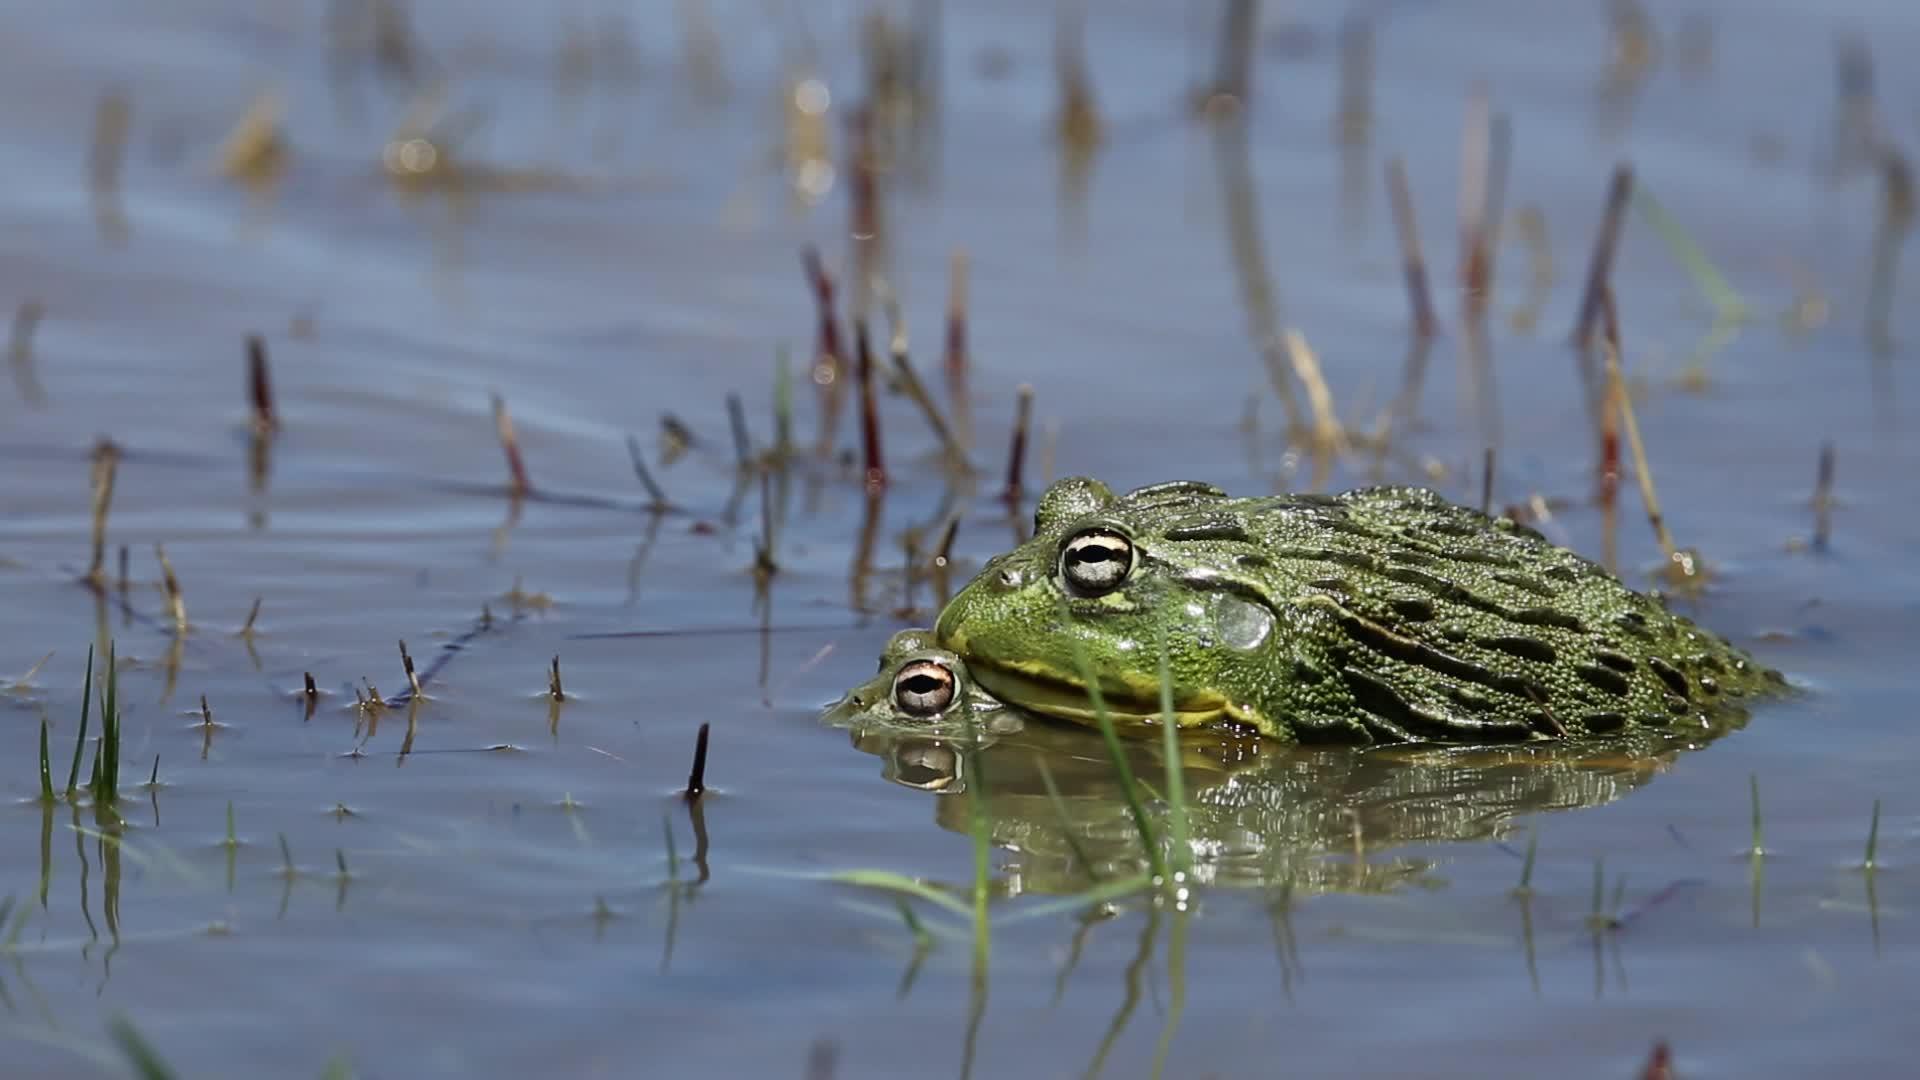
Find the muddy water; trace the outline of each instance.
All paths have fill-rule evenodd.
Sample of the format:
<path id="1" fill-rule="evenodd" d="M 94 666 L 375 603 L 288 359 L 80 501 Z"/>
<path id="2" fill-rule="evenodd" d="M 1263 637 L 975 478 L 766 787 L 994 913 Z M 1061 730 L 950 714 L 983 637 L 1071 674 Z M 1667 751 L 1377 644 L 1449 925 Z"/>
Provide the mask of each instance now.
<path id="1" fill-rule="evenodd" d="M 1121 486 L 1189 476 L 1243 491 L 1403 479 L 1477 499 L 1482 447 L 1497 442 L 1496 500 L 1553 499 L 1552 535 L 1598 555 L 1591 422 L 1565 343 L 1610 167 L 1627 161 L 1737 289 L 1753 315 L 1693 389 L 1682 381 L 1714 310 L 1642 214 L 1631 214 L 1615 280 L 1640 420 L 1672 527 L 1715 571 L 1691 612 L 1790 674 L 1802 691 L 1711 746 L 1591 760 L 1289 754 L 1231 775 L 1195 771 L 1200 885 L 1188 907 L 1055 905 L 1082 887 L 1030 762 L 1052 760 L 1078 830 L 1110 877 L 1139 861 L 1093 741 L 1049 731 L 994 747 L 997 925 L 985 983 L 951 914 L 920 904 L 933 944 L 920 951 L 890 897 L 819 880 L 830 871 L 874 867 L 959 886 L 970 877 L 965 791 L 938 753 L 848 739 L 818 709 L 864 677 L 893 629 L 931 617 L 928 585 L 904 590 L 902 534 L 944 510 L 933 439 L 905 397 L 883 401 L 889 487 L 866 574 L 850 582 L 867 504 L 838 460 L 798 464 L 775 492 L 780 573 L 755 599 L 759 490 L 737 492 L 724 395 L 740 393 L 756 443 L 768 444 L 777 350 L 808 356 L 814 319 L 797 254 L 811 242 L 846 269 L 845 182 L 803 214 L 779 170 L 781 68 L 800 31 L 751 4 L 712 4 L 710 65 L 671 6 L 418 4 L 413 29 L 473 122 L 462 159 L 490 171 L 461 198 L 398 192 L 379 175 L 379 147 L 407 107 L 406 73 L 330 50 L 323 6 L 96 2 L 8 17 L 6 299 L 45 305 L 27 366 L 0 402 L 0 669 L 7 679 L 0 880 L 15 899 L 0 974 L 0 1032 L 9 1076 L 116 1075 L 105 1019 L 124 1012 L 184 1075 L 317 1075 L 336 1054 L 370 1077 L 733 1073 L 1060 1075 L 1220 1074 L 1631 1075 L 1658 1038 L 1696 1075 L 1898 1074 L 1910 1055 L 1920 813 L 1907 778 L 1919 540 L 1904 382 L 1913 286 L 1896 288 L 1890 357 L 1876 353 L 1864 316 L 1880 185 L 1836 166 L 1835 35 L 1861 32 L 1884 60 L 1920 44 L 1920 18 L 1895 3 L 1699 5 L 1700 22 L 1659 13 L 1660 59 L 1637 83 L 1612 77 L 1603 7 L 1387 5 L 1375 14 L 1371 125 L 1359 146 L 1335 143 L 1340 7 L 1292 4 L 1263 22 L 1248 138 L 1239 146 L 1188 120 L 1180 97 L 1210 65 L 1215 16 L 1102 4 L 1086 37 L 1106 137 L 1078 202 L 1062 199 L 1049 19 L 1012 4 L 946 6 L 939 159 L 886 204 L 892 272 L 923 371 L 935 371 L 950 252 L 970 253 L 975 454 L 996 490 L 1017 384 L 1037 393 L 1030 479 L 1085 471 Z M 1380 167 L 1406 158 L 1445 328 L 1391 456 L 1347 455 L 1321 476 L 1286 440 L 1249 327 L 1249 289 L 1316 347 L 1339 415 L 1364 431 L 1402 388 L 1408 327 Z M 1470 379 L 1454 281 L 1458 132 L 1476 79 L 1513 123 L 1509 209 L 1538 212 L 1554 281 L 1528 330 L 1529 245 L 1509 226 L 1481 380 Z M 88 643 L 112 637 L 123 667 L 125 827 L 106 840 L 92 811 L 40 806 L 33 759 L 44 714 L 63 776 Z M 214 172 L 217 145 L 257 90 L 284 90 L 291 159 L 275 186 L 250 194 Z M 107 544 L 129 550 L 130 588 L 98 597 L 72 582 L 88 564 L 88 451 L 103 434 L 123 448 Z M 242 338 L 265 335 L 283 423 L 264 469 L 249 464 Z M 807 13 L 838 118 L 860 87 L 853 7 Z M 116 182 L 90 197 L 87 164 L 96 103 L 117 86 L 132 106 Z M 488 394 L 510 403 L 536 489 L 563 497 L 510 502 Z M 1839 464 L 1831 547 L 1807 551 L 1815 458 L 1832 439 Z M 363 715 L 352 689 L 404 690 L 396 640 L 434 670 L 426 701 Z M 980 497 L 957 535 L 962 572 L 1010 540 L 1003 507 Z M 1912 140 L 1911 73 L 1882 65 L 1874 90 L 1887 138 Z M 1660 553 L 1627 496 L 1616 561 L 1642 584 Z M 622 443 L 633 432 L 680 510 L 648 515 Z M 698 725 L 712 725 L 710 789 L 693 816 L 678 797 Z M 178 572 L 192 632 L 172 634 L 153 545 Z M 690 425 L 693 449 L 663 462 L 660 413 Z M 1257 237 L 1270 280 L 1248 284 L 1234 248 Z M 797 358 L 799 436 L 815 438 L 815 398 Z M 1751 861 L 1750 783 L 1759 785 L 1767 858 Z M 555 58 L 596 26 L 586 73 Z M 1857 869 L 1879 798 L 1878 871 Z M 542 696 L 556 654 L 570 701 Z M 1529 842 L 1537 844 L 1528 897 L 1514 895 Z"/>

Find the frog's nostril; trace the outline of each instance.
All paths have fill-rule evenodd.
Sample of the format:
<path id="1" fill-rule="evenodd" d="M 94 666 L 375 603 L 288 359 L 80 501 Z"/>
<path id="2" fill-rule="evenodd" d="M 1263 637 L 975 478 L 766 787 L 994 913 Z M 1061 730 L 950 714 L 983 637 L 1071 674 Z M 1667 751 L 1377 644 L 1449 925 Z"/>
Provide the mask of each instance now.
<path id="1" fill-rule="evenodd" d="M 1019 587 L 1023 578 L 1017 568 L 1002 569 L 998 576 L 998 582 L 1001 587 L 1011 589 Z"/>

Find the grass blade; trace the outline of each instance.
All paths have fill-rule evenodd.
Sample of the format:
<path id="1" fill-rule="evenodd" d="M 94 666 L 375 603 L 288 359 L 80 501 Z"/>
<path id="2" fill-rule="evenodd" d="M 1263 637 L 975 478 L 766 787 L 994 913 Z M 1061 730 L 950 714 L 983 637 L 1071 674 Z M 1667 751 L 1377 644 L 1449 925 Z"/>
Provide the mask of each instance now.
<path id="1" fill-rule="evenodd" d="M 176 1080 L 178 1074 L 161 1059 L 157 1051 L 124 1015 L 116 1015 L 107 1022 L 109 1034 L 129 1063 L 135 1076 L 145 1080 Z"/>
<path id="2" fill-rule="evenodd" d="M 90 645 L 83 684 L 83 697 L 80 723 L 66 789 L 67 796 L 70 800 L 77 790 L 79 771 L 84 749 L 90 712 L 94 650 Z"/>
<path id="3" fill-rule="evenodd" d="M 991 830 L 988 805 L 989 793 L 977 722 L 971 708 L 964 710 L 969 776 L 967 791 L 974 858 L 972 896 L 972 908 L 974 931 L 974 964 L 976 975 L 984 975 L 990 951 L 989 901 Z"/>
<path id="4" fill-rule="evenodd" d="M 95 759 L 102 763 L 101 775 L 95 793 L 95 803 L 110 807 L 118 801 L 118 782 L 120 751 L 119 708 L 117 697 L 117 674 L 116 647 L 110 640 L 105 690 L 102 709 L 100 755 Z"/>
<path id="5" fill-rule="evenodd" d="M 1866 828 L 1866 861 L 1859 866 L 1867 872 L 1872 872 L 1879 864 L 1876 858 L 1880 849 L 1880 799 L 1874 799 L 1874 819 Z"/>
<path id="6" fill-rule="evenodd" d="M 1166 798 L 1171 852 L 1170 867 L 1176 876 L 1185 876 L 1192 870 L 1192 852 L 1184 780 L 1184 766 L 1173 706 L 1171 677 L 1165 636 L 1163 629 L 1158 636 L 1158 673 L 1162 719 L 1162 746 L 1166 772 Z"/>
<path id="7" fill-rule="evenodd" d="M 44 713 L 40 718 L 39 741 L 39 773 L 42 803 L 52 803 L 54 799 L 50 769 L 48 739 L 48 727 Z"/>
<path id="8" fill-rule="evenodd" d="M 1077 638 L 1069 638 L 1074 661 L 1086 685 L 1099 727 L 1123 794 L 1134 822 L 1150 869 L 1154 877 L 1165 879 L 1165 865 L 1152 828 L 1140 799 L 1132 773 L 1085 650 Z M 1064 598 L 1061 605 L 1063 621 L 1068 618 Z"/>
<path id="9" fill-rule="evenodd" d="M 971 919 L 974 913 L 972 907 L 949 894 L 910 877 L 890 871 L 867 869 L 856 869 L 836 872 L 825 875 L 826 880 L 858 887 L 890 891 L 918 898 L 943 908 L 963 918 Z"/>
<path id="10" fill-rule="evenodd" d="M 997 922 L 1002 926 L 1072 911 L 1077 911 L 1096 904 L 1133 895 L 1154 886 L 1154 878 L 1148 874 L 1135 874 L 1122 879 L 1108 881 L 1082 892 L 1021 907 L 1018 911 L 1002 916 Z"/>

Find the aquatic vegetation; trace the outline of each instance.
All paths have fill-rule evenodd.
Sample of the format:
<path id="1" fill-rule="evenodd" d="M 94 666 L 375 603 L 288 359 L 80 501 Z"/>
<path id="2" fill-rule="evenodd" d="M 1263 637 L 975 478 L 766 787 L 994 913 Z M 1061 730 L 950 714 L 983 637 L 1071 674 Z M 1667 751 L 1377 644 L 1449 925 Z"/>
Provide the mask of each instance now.
<path id="1" fill-rule="evenodd" d="M 1569 989 L 1645 1003 L 1644 949 L 1661 949 L 1663 985 L 1726 1019 L 1724 965 L 1684 965 L 1700 926 L 1753 963 L 1796 959 L 1831 997 L 1884 991 L 1912 893 L 1910 808 L 1874 797 L 1862 854 L 1856 805 L 1899 778 L 1854 732 L 1887 737 L 1902 511 L 1872 488 L 1905 469 L 1890 360 L 1900 255 L 1916 215 L 1904 134 L 1875 101 L 1865 39 L 1840 39 L 1833 191 L 1789 221 L 1798 164 L 1824 155 L 1795 121 L 1806 88 L 1777 89 L 1702 16 L 1663 28 L 1639 0 L 1609 5 L 1604 25 L 1449 24 L 1484 72 L 1431 48 L 1406 75 L 1376 45 L 1400 23 L 1231 0 L 1210 12 L 1070 4 L 1038 15 L 911 0 L 894 11 L 742 10 L 691 0 L 639 28 L 629 11 L 518 13 L 390 0 L 327 3 L 320 86 L 312 20 L 233 11 L 159 20 L 129 8 L 113 39 L 69 21 L 24 31 L 23 76 L 80 105 L 73 128 L 23 127 L 16 215 L 35 224 L 8 352 L 19 403 L 0 539 L 19 657 L 92 637 L 76 735 L 64 694 L 12 683 L 20 812 L 7 868 L 39 890 L 0 902 L 0 1034 L 143 1078 L 319 1061 L 346 1037 L 385 1072 L 592 1068 L 634 1058 L 694 1073 L 751 1064 L 825 1080 L 906 1058 L 967 1073 L 1234 1071 L 1248 1011 L 1311 1010 L 1315 1036 L 1287 1044 L 1296 1071 L 1380 1071 L 1425 1049 L 1365 1018 L 1415 1008 L 1466 1033 L 1434 1067 L 1487 1071 L 1474 1018 L 1509 1016 L 1532 1032 L 1501 1065 L 1609 1061 L 1664 1078 L 1675 1066 L 1661 1032 L 1567 1023 Z M 1300 751 L 1179 737 L 1181 635 L 1143 635 L 1129 701 L 1086 673 L 1111 658 L 1079 651 L 1088 730 L 1008 729 L 969 711 L 836 744 L 808 710 L 864 672 L 872 639 L 934 618 L 980 563 L 1026 535 L 1058 463 L 1129 483 L 1192 474 L 1266 494 L 1409 482 L 1620 564 L 1653 546 L 1616 537 L 1621 470 L 1634 469 L 1673 605 L 1744 636 L 1812 691 L 1705 769 L 1686 756 L 1719 732 L 1590 748 Z M 1698 332 L 1665 298 L 1696 295 L 1743 332 L 1741 379 L 1682 396 L 1644 372 Z M 1420 125 L 1460 103 L 1458 251 L 1423 250 L 1414 210 L 1455 194 Z M 1585 227 L 1587 182 L 1608 185 L 1583 288 L 1558 288 L 1547 225 Z M 221 99 L 224 76 L 171 51 L 199 39 L 212 57 L 269 53 L 286 89 Z M 1330 79 L 1325 147 L 1269 107 L 1317 72 Z M 1752 767 L 1750 845 L 1736 779 L 1813 721 L 1840 732 L 1841 753 L 1795 740 L 1803 770 Z M 1791 859 L 1763 846 L 1758 786 L 1796 783 Z M 1597 66 L 1596 131 L 1648 137 L 1584 145 L 1562 84 Z M 386 1009 L 396 955 L 435 980 L 435 1009 Z M 1575 65 L 1533 66 L 1527 96 L 1496 100 L 1515 56 L 1550 44 Z M 1862 1012 L 1834 1063 L 1871 1064 L 1886 1025 Z M 1798 315 L 1784 344 L 1750 317 L 1791 290 Z M 305 1021 L 262 1032 L 258 1007 L 285 998 L 313 1003 Z M 1571 315 L 1574 349 L 1524 336 L 1549 308 Z M 587 182 L 597 172 L 659 161 L 666 184 Z M 1057 209 L 1029 199 L 1035 155 L 1060 171 Z M 1857 491 L 1834 491 L 1837 438 L 1859 443 Z M 406 686 L 390 698 L 369 681 L 397 639 Z M 704 1035 L 713 1014 L 765 1007 L 741 1037 Z M 1678 104 L 1715 78 L 1702 106 L 1631 115 L 1643 89 Z M 1628 208 L 1673 257 L 1623 248 Z M 1503 282 L 1525 283 L 1508 327 L 1484 318 Z M 1435 312 L 1433 269 L 1459 277 L 1456 318 Z M 1737 1072 L 1766 1042 L 1699 1047 Z M 1744 9 L 1719 21 L 1747 36 L 1785 25 Z M 1748 993 L 1745 1020 L 1778 1024 L 1781 999 Z M 152 756 L 144 792 L 122 790 L 124 757 Z M 1615 803 L 1551 841 L 1541 821 Z M 1189 70 L 1156 91 L 1185 28 Z M 484 164 L 481 134 L 530 166 Z M 1788 266 L 1774 299 L 1750 267 Z M 160 964 L 182 992 L 145 995 Z M 726 784 L 706 772 L 717 733 Z M 1505 207 L 1510 167 L 1528 202 Z"/>
<path id="2" fill-rule="evenodd" d="M 95 742 L 94 755 L 84 790 L 94 805 L 109 813 L 118 800 L 122 733 L 116 650 L 109 642 L 106 670 L 102 680 L 100 732 Z M 71 803 L 81 791 L 80 772 L 86 749 L 93 701 L 93 649 L 89 647 L 82 691 L 80 714 L 66 784 L 61 794 Z M 52 804 L 57 798 L 53 782 L 47 723 L 43 715 L 40 725 L 38 763 L 40 798 L 43 803 Z M 149 784 L 157 782 L 157 756 Z"/>

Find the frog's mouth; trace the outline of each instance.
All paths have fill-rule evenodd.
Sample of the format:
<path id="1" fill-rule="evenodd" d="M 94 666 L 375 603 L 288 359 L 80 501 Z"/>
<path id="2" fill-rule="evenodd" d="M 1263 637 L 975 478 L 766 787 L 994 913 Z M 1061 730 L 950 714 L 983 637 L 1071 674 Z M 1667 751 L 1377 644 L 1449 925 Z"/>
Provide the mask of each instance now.
<path id="1" fill-rule="evenodd" d="M 970 668 L 977 682 L 996 698 L 1029 711 L 1097 727 L 1098 717 L 1084 680 L 1031 662 L 997 662 L 981 657 L 969 657 Z M 1116 679 L 1103 679 L 1100 688 L 1107 713 L 1118 730 L 1157 728 L 1163 723 L 1158 678 L 1141 682 L 1129 672 Z M 1186 728 L 1203 727 L 1232 717 L 1227 699 L 1213 692 L 1182 695 L 1176 692 L 1173 702 L 1176 727 Z"/>

